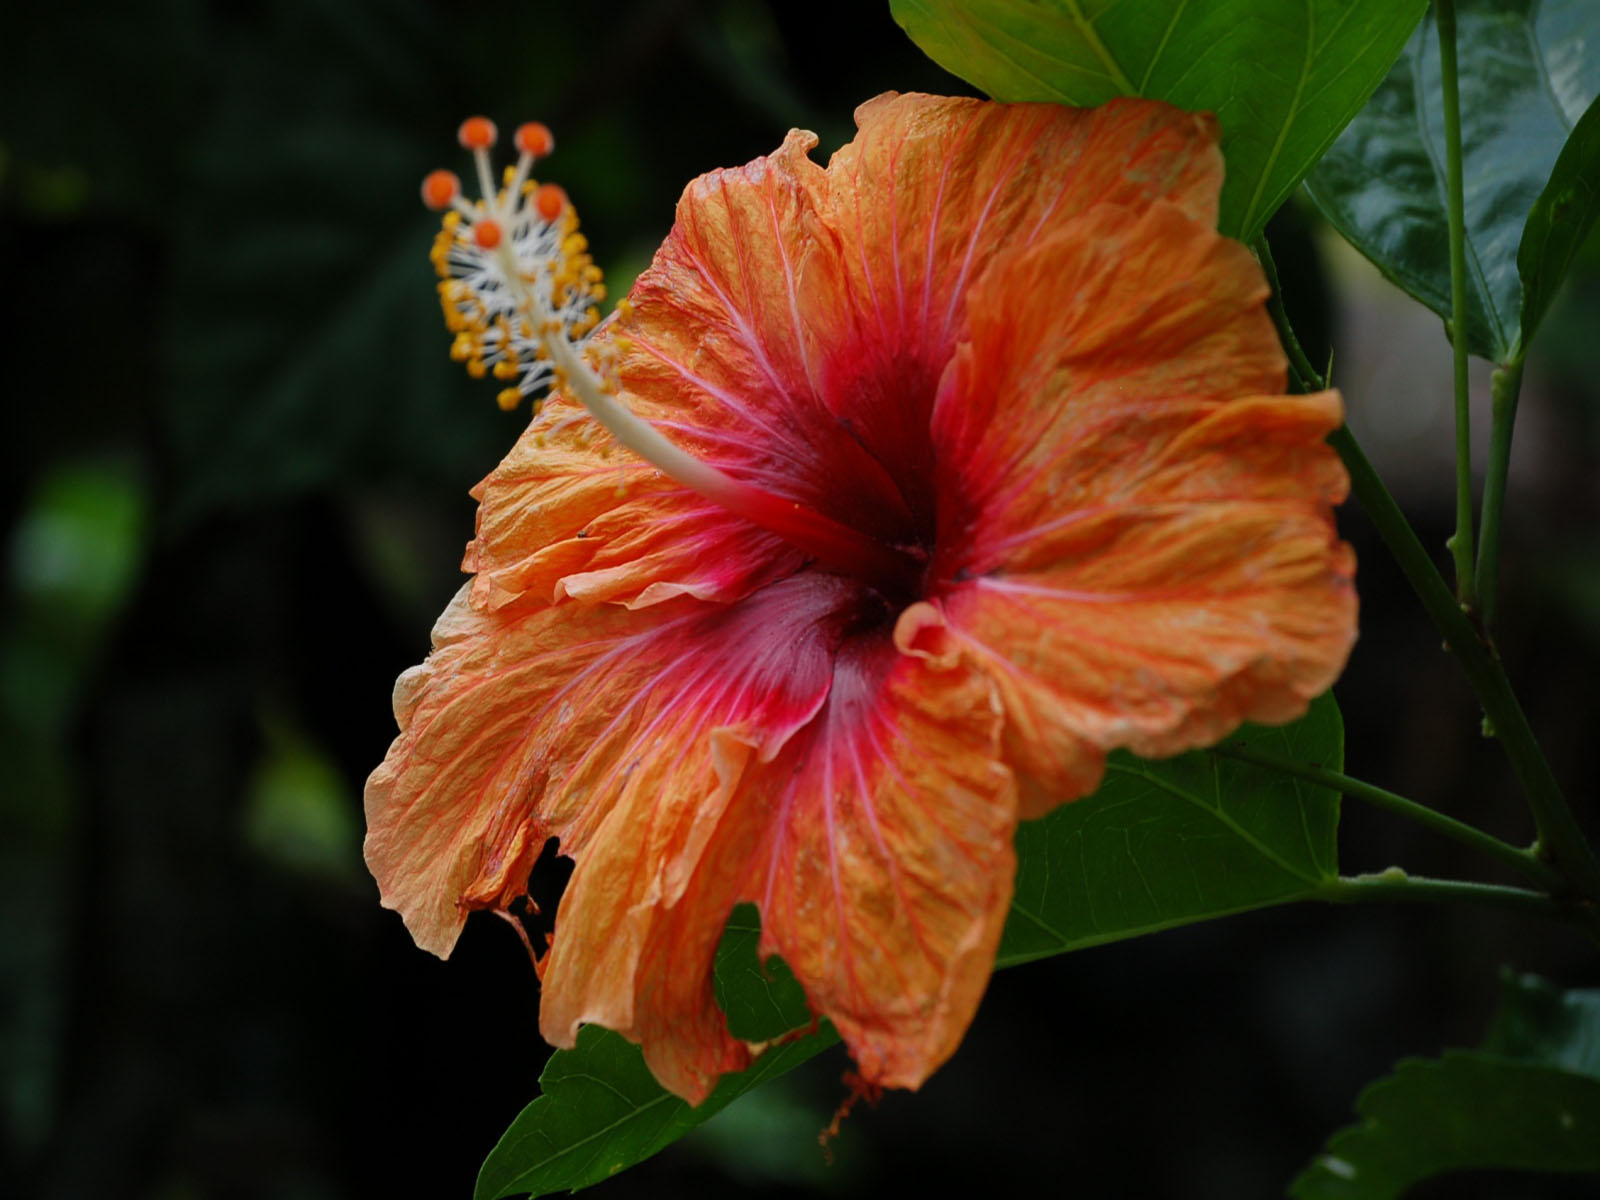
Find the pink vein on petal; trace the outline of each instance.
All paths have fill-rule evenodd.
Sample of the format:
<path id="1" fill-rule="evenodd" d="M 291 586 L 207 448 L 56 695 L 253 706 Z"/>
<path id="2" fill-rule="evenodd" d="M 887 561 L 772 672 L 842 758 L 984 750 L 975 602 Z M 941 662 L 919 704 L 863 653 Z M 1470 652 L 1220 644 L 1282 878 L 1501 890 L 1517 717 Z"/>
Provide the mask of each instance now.
<path id="1" fill-rule="evenodd" d="M 993 206 L 1001 191 L 1009 182 L 1018 164 L 1026 156 L 1027 148 L 1023 146 L 1018 148 L 1004 167 L 991 188 L 979 215 L 974 224 L 957 278 L 951 289 L 944 325 L 944 332 L 948 337 L 958 303 L 964 298 L 967 279 L 975 249 Z"/>

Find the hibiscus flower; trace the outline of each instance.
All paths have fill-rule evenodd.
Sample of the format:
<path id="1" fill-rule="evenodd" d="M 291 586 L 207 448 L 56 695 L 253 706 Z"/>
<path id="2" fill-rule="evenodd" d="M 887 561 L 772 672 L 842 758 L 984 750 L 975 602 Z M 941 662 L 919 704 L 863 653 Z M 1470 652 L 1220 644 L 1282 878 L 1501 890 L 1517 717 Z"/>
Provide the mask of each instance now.
<path id="1" fill-rule="evenodd" d="M 1110 748 L 1161 757 L 1218 741 L 1243 721 L 1290 721 L 1338 676 L 1355 636 L 1354 562 L 1331 519 L 1348 481 L 1323 437 L 1342 420 L 1337 393 L 1289 397 L 1262 273 L 1245 248 L 1215 232 L 1222 167 L 1214 120 L 1139 100 L 1088 110 L 885 94 L 857 110 L 858 135 L 823 168 L 807 157 L 817 138 L 794 130 L 772 156 L 696 179 L 681 197 L 673 229 L 616 317 L 590 332 L 595 276 L 562 198 L 527 184 L 527 151 L 500 196 L 531 196 L 519 213 L 467 206 L 443 183 L 435 199 L 463 210 L 440 244 L 460 355 L 507 378 L 536 360 L 558 385 L 508 456 L 473 493 L 481 503 L 464 586 L 433 629 L 433 653 L 395 685 L 399 736 L 366 787 L 367 863 L 420 947 L 447 956 L 472 909 L 509 910 L 549 838 L 575 862 L 542 967 L 541 1032 L 564 1047 L 591 1021 L 636 1041 L 661 1084 L 694 1103 L 757 1051 L 729 1034 L 712 992 L 712 959 L 731 908 L 748 900 L 761 910 L 761 954 L 783 956 L 817 1014 L 834 1022 L 867 1085 L 916 1087 L 955 1050 L 985 990 L 1013 889 L 1015 825 L 1095 789 Z M 585 417 L 579 400 L 613 419 L 622 439 Z"/>

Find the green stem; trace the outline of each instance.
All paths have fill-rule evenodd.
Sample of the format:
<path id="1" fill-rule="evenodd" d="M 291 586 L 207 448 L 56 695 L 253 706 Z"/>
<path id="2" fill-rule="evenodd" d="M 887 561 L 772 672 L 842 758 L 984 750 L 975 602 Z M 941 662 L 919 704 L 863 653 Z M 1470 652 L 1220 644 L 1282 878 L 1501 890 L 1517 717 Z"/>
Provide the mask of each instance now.
<path id="1" fill-rule="evenodd" d="M 1279 278 L 1269 245 L 1264 234 L 1258 236 L 1252 244 L 1252 248 L 1262 267 L 1270 288 L 1268 309 L 1289 359 L 1290 372 L 1297 390 L 1302 393 L 1325 389 L 1328 383 L 1310 363 L 1297 337 L 1283 305 Z"/>
<path id="2" fill-rule="evenodd" d="M 1458 599 L 1469 609 L 1477 607 L 1474 562 L 1469 400 L 1467 364 L 1467 312 L 1463 174 L 1454 0 L 1435 0 L 1435 15 L 1439 43 L 1445 138 L 1452 309 L 1450 336 L 1454 355 L 1456 471 L 1456 529 L 1448 544 L 1454 558 Z"/>
<path id="3" fill-rule="evenodd" d="M 1592 925 L 1592 914 L 1582 908 L 1575 908 L 1541 892 L 1516 887 L 1409 875 L 1396 866 L 1379 873 L 1337 877 L 1318 886 L 1318 898 L 1337 903 L 1402 901 L 1443 902 L 1464 902 L 1525 912 Z"/>
<path id="4" fill-rule="evenodd" d="M 1492 631 L 1497 613 L 1497 604 L 1501 521 L 1508 478 L 1512 436 L 1518 404 L 1523 366 L 1519 360 L 1495 368 L 1492 377 L 1492 424 L 1489 448 L 1488 468 L 1483 499 L 1481 534 L 1476 581 L 1482 627 Z"/>
<path id="5" fill-rule="evenodd" d="M 1353 491 L 1452 652 L 1457 656 L 1524 790 L 1538 830 L 1541 855 L 1551 862 L 1585 895 L 1600 902 L 1600 866 L 1571 813 L 1496 654 L 1482 640 L 1434 566 L 1408 522 L 1345 425 L 1327 439 L 1342 459 L 1351 478 Z"/>
<path id="6" fill-rule="evenodd" d="M 1600 865 L 1572 815 L 1514 693 L 1497 654 L 1482 639 L 1447 586 L 1401 510 L 1363 452 L 1346 424 L 1327 437 L 1349 472 L 1352 491 L 1448 645 L 1462 663 L 1470 683 L 1523 788 L 1538 831 L 1540 855 L 1584 895 L 1600 904 Z M 1284 311 L 1269 247 L 1262 237 L 1254 245 L 1273 290 L 1268 309 L 1280 333 L 1300 390 L 1322 389 L 1328 384 L 1306 359 Z"/>
<path id="7" fill-rule="evenodd" d="M 1218 755 L 1259 766 L 1327 788 L 1395 814 L 1506 863 L 1546 891 L 1559 891 L 1563 882 L 1560 876 L 1529 851 L 1515 847 L 1479 829 L 1398 794 L 1330 769 L 1286 758 L 1239 743 L 1223 743 L 1213 749 Z"/>

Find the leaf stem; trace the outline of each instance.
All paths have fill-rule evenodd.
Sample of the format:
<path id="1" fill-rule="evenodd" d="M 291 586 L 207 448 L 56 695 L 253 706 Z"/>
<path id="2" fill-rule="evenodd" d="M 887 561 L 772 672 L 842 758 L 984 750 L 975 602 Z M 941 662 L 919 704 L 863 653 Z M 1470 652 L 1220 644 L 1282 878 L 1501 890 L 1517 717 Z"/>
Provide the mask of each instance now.
<path id="1" fill-rule="evenodd" d="M 1452 311 L 1450 334 L 1454 358 L 1456 473 L 1456 529 L 1447 544 L 1454 556 L 1457 597 L 1471 610 L 1478 604 L 1474 561 L 1469 396 L 1463 169 L 1454 0 L 1436 0 L 1434 7 L 1439 44 L 1445 139 Z"/>
<path id="2" fill-rule="evenodd" d="M 1542 892 L 1510 886 L 1410 875 L 1397 866 L 1378 873 L 1336 877 L 1318 886 L 1318 898 L 1336 903 L 1403 901 L 1408 902 L 1464 902 L 1532 913 L 1588 924 L 1588 913 L 1573 908 Z"/>
<path id="3" fill-rule="evenodd" d="M 1523 366 L 1520 356 L 1516 361 L 1496 367 L 1491 378 L 1492 420 L 1487 474 L 1483 498 L 1481 533 L 1476 581 L 1481 623 L 1486 632 L 1492 630 L 1497 614 L 1499 559 L 1502 513 L 1508 479 L 1512 436 L 1518 405 Z"/>
<path id="4" fill-rule="evenodd" d="M 1482 638 L 1446 584 L 1416 534 L 1346 424 L 1327 437 L 1349 472 L 1353 493 L 1453 653 L 1457 656 L 1492 728 L 1522 786 L 1539 833 L 1539 856 L 1556 867 L 1570 884 L 1596 904 L 1600 904 L 1600 864 L 1576 822 L 1510 684 L 1498 654 Z M 1303 390 L 1323 389 L 1328 383 L 1308 362 L 1283 309 L 1276 273 L 1265 237 L 1253 243 L 1273 290 L 1268 311 L 1278 328 L 1298 386 Z"/>
<path id="5" fill-rule="evenodd" d="M 1283 757 L 1235 741 L 1214 747 L 1213 752 L 1221 756 L 1252 764 L 1338 791 L 1344 795 L 1390 812 L 1506 863 L 1531 881 L 1550 891 L 1560 891 L 1563 882 L 1560 876 L 1530 851 L 1513 846 L 1477 828 L 1401 795 L 1333 770 Z"/>
<path id="6" fill-rule="evenodd" d="M 1329 435 L 1329 441 L 1341 457 L 1351 478 L 1353 491 L 1448 645 L 1461 663 L 1488 720 L 1522 786 L 1539 833 L 1541 857 L 1553 862 L 1571 884 L 1590 898 L 1600 901 L 1600 865 L 1576 822 L 1510 684 L 1498 655 L 1484 642 L 1437 571 L 1418 538 L 1346 425 Z"/>

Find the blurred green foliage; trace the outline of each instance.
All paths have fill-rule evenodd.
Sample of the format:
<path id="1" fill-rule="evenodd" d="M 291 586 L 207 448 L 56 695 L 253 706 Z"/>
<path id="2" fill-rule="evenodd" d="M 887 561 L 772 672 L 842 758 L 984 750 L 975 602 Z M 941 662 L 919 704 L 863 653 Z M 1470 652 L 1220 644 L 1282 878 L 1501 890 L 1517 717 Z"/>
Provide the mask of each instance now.
<path id="1" fill-rule="evenodd" d="M 1450 1050 L 1438 1059 L 1406 1058 L 1399 1063 L 1394 1074 L 1366 1088 L 1356 1104 L 1362 1123 L 1335 1133 L 1324 1150 L 1295 1181 L 1289 1193 L 1297 1200 L 1395 1200 L 1424 1178 L 1475 1167 L 1516 1166 L 1530 1170 L 1600 1172 L 1600 1016 L 1600 991 L 1564 991 L 1537 977 L 1517 977 L 1508 972 L 1503 977 L 1501 1008 L 1481 1050 Z"/>

